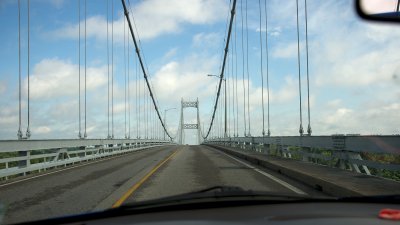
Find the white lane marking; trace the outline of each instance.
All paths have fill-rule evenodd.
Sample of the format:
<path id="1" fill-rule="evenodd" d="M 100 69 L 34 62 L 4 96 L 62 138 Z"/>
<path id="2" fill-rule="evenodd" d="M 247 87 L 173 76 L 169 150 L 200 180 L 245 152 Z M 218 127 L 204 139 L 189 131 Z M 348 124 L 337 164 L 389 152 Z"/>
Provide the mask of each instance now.
<path id="1" fill-rule="evenodd" d="M 18 183 L 25 181 L 31 180 L 37 178 L 48 175 L 57 173 L 68 170 L 84 166 L 93 164 L 104 161 L 125 156 L 125 154 L 121 154 L 123 155 L 118 155 L 110 157 L 107 157 L 103 159 L 98 159 L 94 161 L 89 163 L 85 163 L 75 166 L 68 167 L 64 169 L 61 169 L 56 171 L 50 172 L 43 174 L 37 175 L 32 177 L 26 178 L 19 180 L 3 184 L 0 185 L 0 187 L 3 187 Z M 131 153 L 136 151 L 131 151 L 133 152 L 128 152 Z"/>
<path id="2" fill-rule="evenodd" d="M 250 168 L 259 173 L 267 177 L 276 182 L 289 189 L 298 194 L 305 195 L 307 195 L 308 194 L 290 184 L 282 180 L 255 167 L 238 159 L 227 154 L 221 151 L 218 151 L 230 158 L 244 165 L 249 168 Z"/>

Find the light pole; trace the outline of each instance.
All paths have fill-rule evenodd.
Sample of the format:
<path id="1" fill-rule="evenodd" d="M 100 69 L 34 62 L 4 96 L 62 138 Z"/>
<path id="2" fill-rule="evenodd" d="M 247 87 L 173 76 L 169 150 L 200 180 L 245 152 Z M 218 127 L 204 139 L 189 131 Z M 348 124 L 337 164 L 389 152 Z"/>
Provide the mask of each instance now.
<path id="1" fill-rule="evenodd" d="M 177 109 L 175 108 L 168 108 L 170 109 L 165 109 L 164 112 L 164 123 L 165 129 L 167 129 L 166 120 L 166 112 L 170 110 Z M 165 137 L 166 131 L 164 131 L 164 139 L 165 141 Z"/>
<path id="2" fill-rule="evenodd" d="M 225 99 L 225 110 L 224 127 L 224 138 L 228 137 L 227 136 L 227 93 L 226 84 L 226 80 L 227 79 L 223 78 L 222 79 L 224 81 L 224 85 Z M 221 78 L 221 77 L 216 75 L 208 74 L 207 76 L 217 77 L 221 79 Z"/>

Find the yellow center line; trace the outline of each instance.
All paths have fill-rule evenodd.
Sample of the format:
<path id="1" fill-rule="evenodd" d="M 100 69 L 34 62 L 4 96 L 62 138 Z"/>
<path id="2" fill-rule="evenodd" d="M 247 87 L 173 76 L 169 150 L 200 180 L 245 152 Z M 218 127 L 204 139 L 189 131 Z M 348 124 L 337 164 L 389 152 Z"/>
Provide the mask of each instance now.
<path id="1" fill-rule="evenodd" d="M 165 159 L 159 163 L 148 173 L 137 183 L 130 188 L 121 198 L 112 205 L 112 208 L 114 208 L 118 207 L 122 205 L 124 201 L 126 201 L 139 187 L 148 179 L 162 166 L 175 155 L 180 151 L 178 150 L 175 151 Z"/>

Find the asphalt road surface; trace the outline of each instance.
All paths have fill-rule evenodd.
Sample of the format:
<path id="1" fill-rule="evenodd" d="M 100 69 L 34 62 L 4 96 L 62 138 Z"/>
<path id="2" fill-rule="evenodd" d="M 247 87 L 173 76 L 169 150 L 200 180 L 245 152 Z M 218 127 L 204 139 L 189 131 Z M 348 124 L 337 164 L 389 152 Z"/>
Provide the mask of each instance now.
<path id="1" fill-rule="evenodd" d="M 322 194 L 306 186 L 271 171 L 251 165 L 247 162 L 207 146 L 186 146 L 176 146 L 158 147 L 98 161 L 93 161 L 86 164 L 78 164 L 74 168 L 68 167 L 59 171 L 50 171 L 49 174 L 26 178 L 25 180 L 11 181 L 5 184 L 0 184 L 0 202 L 6 205 L 7 211 L 3 222 L 6 224 L 95 211 L 109 208 L 132 202 L 155 199 L 162 197 L 196 191 L 210 187 L 220 185 L 236 186 L 246 189 L 277 192 L 278 193 L 292 193 L 318 195 Z"/>

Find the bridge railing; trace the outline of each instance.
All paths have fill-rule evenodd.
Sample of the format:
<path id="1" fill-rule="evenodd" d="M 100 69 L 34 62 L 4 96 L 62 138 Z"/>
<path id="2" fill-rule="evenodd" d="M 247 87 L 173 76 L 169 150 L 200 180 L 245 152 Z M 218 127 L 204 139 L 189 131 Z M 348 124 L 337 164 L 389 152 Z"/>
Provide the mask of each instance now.
<path id="1" fill-rule="evenodd" d="M 167 145 L 174 144 L 169 141 L 145 139 L 59 139 L 61 140 L 54 139 L 52 140 L 4 140 L 0 141 L 0 181 L 13 176 L 44 171 L 52 168 L 70 165 L 81 162 L 98 159 L 111 156 L 156 146 Z"/>
<path id="2" fill-rule="evenodd" d="M 248 137 L 216 138 L 205 141 L 208 144 L 214 144 L 228 146 L 247 151 L 281 157 L 285 158 L 301 160 L 307 162 L 315 163 L 354 171 L 358 173 L 364 173 L 370 175 L 375 175 L 400 180 L 400 135 L 395 135 L 389 136 L 333 135 L 331 136 L 294 136 Z"/>

